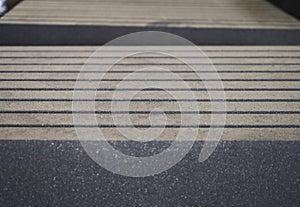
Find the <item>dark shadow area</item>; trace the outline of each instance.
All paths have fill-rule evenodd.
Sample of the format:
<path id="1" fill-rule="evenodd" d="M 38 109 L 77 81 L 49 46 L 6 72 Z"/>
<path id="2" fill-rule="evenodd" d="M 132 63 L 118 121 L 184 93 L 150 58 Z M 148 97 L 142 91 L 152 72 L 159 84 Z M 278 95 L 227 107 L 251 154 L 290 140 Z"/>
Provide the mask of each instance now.
<path id="1" fill-rule="evenodd" d="M 10 24 L 0 24 L 0 45 L 16 45 L 20 46 L 25 45 L 99 45 L 107 43 L 109 41 L 126 34 L 143 31 L 160 31 L 172 33 L 183 37 L 191 41 L 195 44 L 202 45 L 300 45 L 300 30 L 282 29 L 241 29 L 219 28 L 177 28 L 155 27 L 156 26 L 147 27 L 108 26 L 58 25 Z M 156 43 L 159 45 L 177 44 L 166 41 Z"/>
<path id="2" fill-rule="evenodd" d="M 269 1 L 293 16 L 300 20 L 300 1 L 298 0 L 267 0 Z"/>
<path id="3" fill-rule="evenodd" d="M 1 14 L 0 13 L 0 17 L 5 15 L 7 13 L 14 7 L 23 0 L 7 0 L 5 1 L 6 5 L 6 9 L 5 13 Z"/>

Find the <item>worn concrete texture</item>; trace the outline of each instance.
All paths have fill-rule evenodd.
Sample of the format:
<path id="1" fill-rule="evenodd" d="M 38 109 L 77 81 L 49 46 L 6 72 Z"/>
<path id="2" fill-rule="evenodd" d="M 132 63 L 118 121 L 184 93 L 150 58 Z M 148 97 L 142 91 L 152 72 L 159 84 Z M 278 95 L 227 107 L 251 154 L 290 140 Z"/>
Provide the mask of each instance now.
<path id="1" fill-rule="evenodd" d="M 95 25 L 118 26 L 144 26 L 183 27 L 191 27 L 196 28 L 203 27 L 207 28 L 211 27 L 228 28 L 276 28 L 299 29 L 299 21 L 274 6 L 267 1 L 255 0 L 219 0 L 211 1 L 207 0 L 195 1 L 161 1 L 157 0 L 145 1 L 117 0 L 119 1 L 74 1 L 68 0 L 58 1 L 30 0 L 23 0 L 15 9 L 4 16 L 1 21 L 3 23 L 16 24 L 45 24 L 78 25 Z"/>
<path id="2" fill-rule="evenodd" d="M 300 46 L 300 38 L 299 21 L 265 1 L 256 0 L 146 1 L 68 1 L 25 0 L 0 20 L 0 46 L 0 57 L 0 206 L 298 206 L 300 187 L 299 151 L 300 127 Z M 101 129 L 104 136 L 98 136 L 96 141 L 89 137 L 91 143 L 102 144 L 104 139 L 116 150 L 130 156 L 145 157 L 158 154 L 167 149 L 181 130 L 181 145 L 194 141 L 189 133 L 196 132 L 196 140 L 190 152 L 172 168 L 158 174 L 142 178 L 123 177 L 107 170 L 92 160 L 89 153 L 78 140 L 75 126 L 92 136 L 96 129 Z M 139 48 L 126 46 L 110 48 L 110 52 L 88 59 L 98 47 L 77 45 L 99 45 L 122 35 L 145 30 L 160 30 L 180 35 L 197 44 L 218 46 L 200 46 L 205 55 L 200 58 L 190 47 L 171 47 L 180 57 L 189 61 L 189 65 L 175 58 L 159 53 L 136 54 L 119 61 L 107 72 L 103 70 L 122 51 L 134 51 Z M 205 162 L 199 162 L 199 154 L 210 128 L 217 130 L 224 128 L 222 137 L 211 156 Z M 165 159 L 158 162 L 158 166 L 169 165 Z M 131 77 L 125 83 L 121 81 L 134 72 L 136 76 Z M 96 124 L 88 125 L 92 114 Z M 135 165 L 128 165 L 133 172 L 138 169 Z M 139 49 L 153 50 L 153 47 L 144 46 Z M 278 46 L 252 46 L 248 45 L 282 45 Z M 152 86 L 141 91 L 147 83 Z M 121 103 L 129 104 L 128 108 L 122 107 Z M 95 105 L 89 105 L 96 97 Z M 115 167 L 120 162 L 111 162 Z M 74 116 L 81 119 L 74 122 Z M 226 114 L 226 122 L 221 121 Z M 197 67 L 196 73 L 191 67 Z"/>
<path id="3" fill-rule="evenodd" d="M 64 139 L 73 140 L 77 139 L 73 121 L 73 112 L 83 118 L 88 117 L 94 112 L 85 106 L 85 95 L 95 93 L 95 118 L 102 129 L 106 138 L 114 140 L 122 140 L 127 139 L 119 132 L 118 125 L 112 118 L 120 119 L 128 113 L 133 124 L 127 127 L 137 126 L 141 130 L 152 125 L 162 127 L 160 123 L 165 119 L 163 123 L 170 127 L 165 129 L 158 140 L 174 140 L 184 117 L 200 119 L 190 124 L 199 129 L 197 139 L 204 140 L 210 126 L 215 124 L 210 122 L 213 114 L 223 115 L 227 113 L 224 133 L 221 139 L 228 140 L 299 140 L 300 92 L 299 66 L 300 48 L 296 47 L 275 46 L 257 47 L 244 46 L 200 47 L 208 58 L 198 56 L 188 47 L 170 47 L 175 51 L 179 51 L 179 57 L 186 58 L 199 69 L 197 74 L 187 65 L 177 59 L 158 53 L 144 53 L 131 56 L 121 60 L 107 72 L 103 71 L 103 64 L 109 64 L 112 58 L 118 56 L 118 51 L 138 51 L 140 47 L 122 47 L 113 47 L 99 59 L 96 57 L 90 58 L 88 63 L 93 67 L 82 68 L 84 63 L 97 47 L 1 47 L 0 60 L 0 71 L 1 75 L 0 90 L 0 101 L 1 139 Z M 117 91 L 124 101 L 131 94 L 132 90 L 136 93 L 130 102 L 128 110 L 121 108 L 112 108 L 112 102 Z M 226 100 L 210 100 L 210 93 L 224 90 L 217 87 L 219 82 L 223 83 Z M 74 87 L 84 97 L 75 98 L 75 103 L 83 102 L 83 107 L 80 111 L 72 109 Z M 129 75 L 136 71 L 138 76 L 131 78 L 122 86 L 117 85 Z M 146 83 L 166 90 L 154 89 L 140 91 Z M 222 103 L 226 103 L 226 108 L 217 109 L 212 107 L 212 103 Z M 78 77 L 83 87 L 74 86 Z M 90 85 L 102 79 L 96 87 Z M 174 74 L 181 79 L 177 80 L 169 74 Z M 180 109 L 181 104 L 187 105 L 184 110 Z M 187 83 L 188 88 L 184 87 L 181 82 Z M 217 74 L 221 81 L 216 81 Z M 185 139 L 190 140 L 188 134 Z M 208 61 L 214 64 L 209 66 Z M 157 121 L 152 122 L 150 117 Z"/>

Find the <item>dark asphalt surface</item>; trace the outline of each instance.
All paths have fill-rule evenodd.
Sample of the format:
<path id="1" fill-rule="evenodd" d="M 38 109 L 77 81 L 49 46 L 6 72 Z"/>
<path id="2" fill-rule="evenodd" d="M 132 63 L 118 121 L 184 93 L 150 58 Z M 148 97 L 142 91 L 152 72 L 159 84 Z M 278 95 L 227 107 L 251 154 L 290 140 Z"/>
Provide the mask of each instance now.
<path id="1" fill-rule="evenodd" d="M 0 140 L 0 206 L 139 206 L 293 206 L 300 206 L 300 141 L 222 141 L 210 158 L 203 163 L 198 163 L 198 158 L 203 142 L 198 141 L 187 156 L 180 162 L 169 170 L 154 176 L 143 178 L 133 178 L 120 176 L 112 173 L 99 166 L 89 158 L 78 141 L 10 141 Z M 124 153 L 139 156 L 145 156 L 159 152 L 168 146 L 171 142 L 160 142 L 144 144 L 120 141 L 110 143 Z"/>

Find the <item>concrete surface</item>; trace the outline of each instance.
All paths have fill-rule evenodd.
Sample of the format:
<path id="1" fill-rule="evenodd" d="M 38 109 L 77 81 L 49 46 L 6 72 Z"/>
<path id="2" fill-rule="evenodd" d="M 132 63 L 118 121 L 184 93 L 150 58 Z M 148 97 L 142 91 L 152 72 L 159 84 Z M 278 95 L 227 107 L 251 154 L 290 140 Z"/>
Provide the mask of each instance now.
<path id="1" fill-rule="evenodd" d="M 43 24 L 76 25 L 91 25 L 114 26 L 138 26 L 191 27 L 196 28 L 203 27 L 207 28 L 211 27 L 226 28 L 264 28 L 299 29 L 299 21 L 283 12 L 268 2 L 257 0 L 219 0 L 211 1 L 207 0 L 195 1 L 161 1 L 157 0 L 145 1 L 120 0 L 116 1 L 77 1 L 65 0 L 61 1 L 27 0 L 23 0 L 15 9 L 4 16 L 1 20 L 2 23 L 17 24 Z"/>
<path id="2" fill-rule="evenodd" d="M 299 72 L 300 47 L 281 47 L 273 46 L 262 47 L 238 46 L 206 47 L 201 48 L 215 65 L 224 86 L 227 102 L 227 117 L 223 140 L 299 140 L 300 128 L 299 118 L 300 114 L 300 85 Z M 72 108 L 72 101 L 75 82 L 83 64 L 92 53 L 95 47 L 0 47 L 0 71 L 1 75 L 0 84 L 0 101 L 1 139 L 42 139 L 51 140 L 59 139 L 76 140 L 77 136 L 73 127 Z M 138 55 L 130 58 L 126 58 L 111 68 L 110 72 L 105 75 L 98 88 L 95 107 L 98 124 L 104 127 L 103 131 L 108 138 L 114 140 L 122 140 L 127 139 L 118 132 L 117 128 L 107 128 L 108 125 L 114 125 L 110 112 L 114 89 L 120 81 L 133 71 L 152 66 L 141 74 L 148 78 L 144 80 L 132 80 L 138 84 L 154 79 L 167 84 L 167 89 L 171 90 L 176 96 L 194 100 L 201 109 L 200 114 L 194 112 L 193 108 L 183 113 L 187 113 L 191 116 L 201 117 L 201 122 L 192 124 L 200 125 L 197 139 L 201 140 L 205 139 L 211 119 L 211 108 L 209 96 L 204 84 L 192 71 L 188 66 L 175 59 L 157 54 L 150 53 Z M 156 90 L 139 92 L 135 97 L 136 101 L 130 103 L 131 118 L 136 125 L 149 125 L 149 112 L 158 107 L 163 111 L 168 111 L 167 118 L 167 125 L 180 125 L 180 112 L 178 103 L 169 101 L 172 97 L 167 92 Z M 155 67 L 161 67 L 175 72 L 179 77 L 183 78 L 193 91 L 195 98 L 185 97 L 186 91 L 175 81 L 163 81 L 169 74 L 155 72 Z M 173 47 L 174 50 L 186 51 L 180 55 L 190 59 L 193 64 L 205 64 L 207 60 L 196 57 L 189 47 Z M 118 50 L 132 50 L 133 47 L 122 46 L 118 48 L 112 47 L 111 52 L 102 57 L 101 64 L 108 62 L 113 57 L 118 56 Z M 168 128 L 157 140 L 173 140 L 176 136 L 177 128 Z M 84 72 L 96 81 L 104 72 L 96 68 Z M 213 83 L 213 79 L 206 78 L 213 74 L 204 65 L 201 73 L 208 83 Z M 83 117 L 88 116 L 91 110 L 77 112 Z M 77 90 L 83 90 L 83 94 L 89 92 L 89 85 L 84 88 L 77 88 Z M 121 110 L 114 115 L 121 118 L 126 112 Z M 99 59 L 95 58 L 91 60 L 93 64 L 100 64 Z M 226 113 L 222 109 L 214 113 Z M 139 86 L 134 88 L 139 91 Z M 120 92 L 125 94 L 126 90 Z"/>
<path id="3" fill-rule="evenodd" d="M 33 1 L 25 0 L 0 20 L 0 98 L 0 206 L 298 206 L 300 187 L 299 150 L 300 128 L 300 69 L 300 43 L 299 22 L 265 1 L 256 0 L 172 1 L 66 1 Z M 97 47 L 77 45 L 99 45 L 124 34 L 145 30 L 157 30 L 171 32 L 187 38 L 196 44 L 217 46 L 201 46 L 216 68 L 223 83 L 226 96 L 226 110 L 212 110 L 208 93 L 217 93 L 220 89 L 214 86 L 214 77 L 206 60 L 198 57 L 187 48 L 181 53 L 195 65 L 201 66 L 200 76 L 207 80 L 201 82 L 188 66 L 177 60 L 152 54 L 125 59 L 114 66 L 105 76 L 96 93 L 97 100 L 95 104 L 96 118 L 104 134 L 114 148 L 128 155 L 145 156 L 156 154 L 167 148 L 174 139 L 179 129 L 181 116 L 202 119 L 191 126 L 199 132 L 192 149 L 183 160 L 170 169 L 160 174 L 143 178 L 134 178 L 119 176 L 102 168 L 91 159 L 78 141 L 72 121 L 72 113 L 85 117 L 93 112 L 88 108 L 72 112 L 72 99 L 76 78 L 84 63 Z M 143 74 L 147 78 L 129 81 L 138 85 L 129 89 L 138 90 L 141 84 L 152 79 L 154 85 L 160 83 L 166 84 L 168 90 L 183 98 L 180 103 L 192 103 L 201 109 L 196 114 L 194 106 L 180 112 L 179 105 L 167 92 L 159 90 L 146 90 L 137 94 L 128 111 L 114 111 L 113 115 L 120 119 L 128 112 L 134 125 L 143 131 L 150 126 L 149 112 L 156 108 L 161 108 L 150 116 L 157 119 L 157 128 L 162 128 L 158 119 L 164 110 L 168 126 L 156 140 L 144 142 L 130 141 L 117 130 L 125 128 L 130 131 L 133 125 L 116 126 L 112 120 L 110 103 L 114 89 L 120 80 L 132 72 L 150 66 Z M 223 135 L 216 149 L 208 160 L 201 163 L 197 160 L 210 124 L 212 114 L 226 114 L 227 118 Z M 75 89 L 83 94 L 95 91 L 90 85 L 104 73 L 95 67 L 83 73 L 94 80 L 81 79 L 83 86 Z M 169 74 L 155 71 L 157 67 L 168 69 L 185 80 L 197 98 L 187 97 L 187 93 L 177 80 L 163 80 Z M 131 50 L 132 47 L 114 48 L 103 58 L 104 64 L 108 63 L 112 56 L 117 56 L 119 50 Z M 86 127 L 87 132 L 95 129 L 95 125 Z M 92 66 L 99 64 L 98 59 L 93 59 Z M 128 89 L 123 88 L 120 93 L 125 94 Z M 206 92 L 205 83 L 211 86 Z M 225 103 L 224 99 L 212 102 Z M 190 141 L 190 137 L 185 135 L 185 141 Z M 76 103 L 85 103 L 77 98 Z M 243 44 L 249 46 L 231 46 Z M 183 49 L 174 46 L 174 50 Z"/>

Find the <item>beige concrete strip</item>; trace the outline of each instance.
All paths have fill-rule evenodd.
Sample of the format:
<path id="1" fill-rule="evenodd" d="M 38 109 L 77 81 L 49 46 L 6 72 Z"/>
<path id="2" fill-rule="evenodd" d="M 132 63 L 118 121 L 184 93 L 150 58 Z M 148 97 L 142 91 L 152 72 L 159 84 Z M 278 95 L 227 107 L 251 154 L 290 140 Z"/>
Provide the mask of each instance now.
<path id="1" fill-rule="evenodd" d="M 7 14 L 0 22 L 5 23 L 32 24 L 50 24 L 73 25 L 94 25 L 123 26 L 154 26 L 175 27 L 214 28 L 218 27 L 227 28 L 272 28 L 299 29 L 299 22 L 266 1 L 253 0 L 223 0 L 211 1 L 203 0 L 195 2 L 190 0 L 182 2 L 161 1 L 155 0 L 145 2 L 141 1 L 78 1 L 44 1 L 40 0 L 36 1 L 25 0 L 12 11 Z"/>
<path id="2" fill-rule="evenodd" d="M 258 102 L 254 103 L 250 102 L 231 102 L 226 104 L 227 111 L 300 111 L 300 106 L 299 102 Z M 26 101 L 28 102 L 5 101 L 7 102 L 1 102 L 0 106 L 0 110 L 5 111 L 17 111 L 28 110 L 32 111 L 36 110 L 49 111 L 72 111 L 72 102 L 50 102 L 52 101 L 44 102 L 39 101 L 35 102 Z M 143 111 L 148 111 L 158 107 L 162 110 L 170 111 L 171 110 L 178 110 L 178 104 L 173 102 L 163 102 L 159 103 L 155 102 L 142 102 L 139 104 L 130 104 L 130 110 Z M 95 102 L 95 110 L 100 111 L 111 111 L 111 103 L 107 102 Z M 210 103 L 198 103 L 197 105 L 201 110 L 206 111 L 211 111 Z M 195 109 L 191 109 L 192 112 Z"/>
<path id="3" fill-rule="evenodd" d="M 1 139 L 12 140 L 78 140 L 75 129 L 73 128 L 7 128 L 3 127 L 5 128 L 0 128 Z M 285 141 L 294 140 L 299 140 L 299 135 L 300 131 L 298 127 L 298 129 L 283 128 L 278 129 L 266 128 L 262 129 L 252 128 L 247 128 L 243 129 L 225 129 L 221 140 L 228 140 L 232 141 L 237 140 L 249 140 L 253 141 L 266 140 L 281 140 Z M 101 129 L 102 133 L 106 135 L 105 139 L 109 140 L 129 140 L 123 136 L 121 136 L 117 133 L 112 133 L 112 129 Z M 173 140 L 177 130 L 165 129 L 164 134 L 156 140 Z M 209 129 L 199 129 L 197 140 L 204 140 Z M 104 138 L 99 135 L 99 140 L 103 140 Z"/>
<path id="4" fill-rule="evenodd" d="M 69 73 L 37 73 L 33 74 L 29 73 L 1 73 L 1 80 L 20 79 L 24 81 L 33 79 L 40 80 L 38 79 L 46 80 L 44 79 L 53 80 L 57 80 L 57 81 L 66 79 L 72 82 L 75 82 L 79 74 Z M 219 73 L 219 77 L 225 81 L 235 79 L 270 79 L 268 80 L 277 79 L 294 79 L 296 78 L 294 73 L 236 73 Z M 104 82 L 108 80 L 123 79 L 130 75 L 130 71 L 129 73 L 108 73 L 104 75 L 103 79 L 101 79 L 102 73 L 90 73 L 88 74 L 96 80 L 98 79 Z M 192 71 L 188 70 L 187 73 L 175 73 L 179 77 L 176 79 L 184 79 L 191 80 L 186 82 L 192 82 L 197 80 L 201 81 L 202 77 L 204 80 L 208 79 L 207 73 L 197 75 L 194 73 L 188 73 Z M 151 77 L 151 79 L 160 80 L 168 79 L 170 77 L 169 73 L 155 73 L 155 69 L 154 72 L 148 72 L 142 73 L 144 77 Z"/>
<path id="5" fill-rule="evenodd" d="M 223 83 L 227 100 L 226 106 L 227 116 L 222 140 L 299 140 L 300 136 L 300 83 L 299 79 L 300 47 L 233 47 L 203 47 L 219 72 L 220 78 L 224 79 Z M 83 63 L 96 47 L 0 47 L 0 66 L 1 75 L 0 88 L 0 139 L 13 140 L 23 139 L 70 140 L 76 140 L 77 138 L 73 125 L 72 108 L 72 98 L 75 81 Z M 205 139 L 211 119 L 211 105 L 203 81 L 186 81 L 190 88 L 202 90 L 193 93 L 201 102 L 194 102 L 200 109 L 201 114 L 193 114 L 197 109 L 191 108 L 182 115 L 178 114 L 180 110 L 178 102 L 154 101 L 158 99 L 173 99 L 167 92 L 157 91 L 144 91 L 137 94 L 134 98 L 143 100 L 130 103 L 130 113 L 137 112 L 139 114 L 130 114 L 132 124 L 140 126 L 139 130 L 145 130 L 150 123 L 148 112 L 158 108 L 162 111 L 166 111 L 167 125 L 174 128 L 165 128 L 157 140 L 174 140 L 180 126 L 180 117 L 185 116 L 202 118 L 192 126 L 199 126 L 198 140 Z M 174 71 L 183 79 L 196 79 L 189 66 L 176 64 L 168 65 L 170 63 L 178 63 L 178 60 L 158 57 L 152 54 L 148 57 L 142 57 L 123 60 L 125 64 L 121 64 L 112 68 L 112 72 L 105 75 L 106 81 L 101 82 L 98 88 L 106 90 L 115 88 L 120 82 L 116 80 L 122 79 L 132 71 L 140 69 L 150 63 L 156 63 L 160 67 Z M 95 107 L 97 120 L 106 138 L 113 140 L 123 140 L 127 138 L 119 132 L 117 128 L 110 128 L 114 123 L 111 116 L 108 112 L 112 110 L 110 101 L 100 101 L 113 98 L 113 91 L 98 91 L 96 95 L 97 100 Z M 191 99 L 176 81 L 168 81 L 169 88 L 178 90 L 171 93 L 186 99 Z M 118 54 L 118 50 L 134 50 L 134 47 L 112 47 L 105 60 L 109 61 L 109 57 Z M 147 78 L 164 79 L 166 74 L 150 72 L 144 74 Z M 190 48 L 174 47 L 173 50 L 186 50 L 181 54 L 194 55 Z M 78 112 L 82 118 L 89 116 L 92 111 Z M 126 111 L 122 111 L 113 115 L 118 119 L 123 117 Z M 90 73 L 95 80 L 101 73 Z M 162 114 L 154 113 L 152 117 L 161 117 Z M 204 60 L 194 59 L 195 64 Z M 88 131 L 96 128 L 85 128 Z M 156 126 L 163 127 L 156 122 Z M 183 70 L 182 74 L 177 72 Z M 124 94 L 126 90 L 120 92 Z"/>
<path id="6" fill-rule="evenodd" d="M 75 84 L 75 82 L 64 82 L 60 81 L 56 82 L 52 81 L 36 81 L 32 82 L 24 81 L 16 81 L 12 80 L 14 81 L 0 81 L 0 87 L 3 88 L 58 88 L 73 88 Z M 299 88 L 300 81 L 290 81 L 287 83 L 283 81 L 257 82 L 246 82 L 243 81 L 239 82 L 223 82 L 224 88 Z M 119 82 L 118 81 L 114 81 L 110 82 L 106 81 L 100 83 L 99 88 L 112 88 L 117 86 Z M 205 85 L 201 82 L 197 82 L 193 81 L 188 83 L 191 88 L 205 88 Z M 294 77 L 297 78 L 297 76 Z M 173 83 L 176 84 L 176 82 Z"/>
<path id="7" fill-rule="evenodd" d="M 225 93 L 227 99 L 262 99 L 260 98 L 269 99 L 298 99 L 300 96 L 300 90 L 298 91 L 276 91 L 278 92 L 270 91 L 228 91 Z M 46 99 L 73 99 L 73 91 L 66 91 L 68 92 L 62 91 L 0 91 L 0 99 L 7 99 L 9 98 L 14 99 L 18 98 L 22 99 L 30 98 L 41 99 L 45 98 Z M 172 91 L 172 93 L 159 91 L 142 91 L 137 93 L 135 99 L 143 98 L 146 99 L 153 99 L 158 98 L 156 99 L 171 98 L 175 95 L 175 97 L 183 97 L 190 98 L 185 96 L 186 91 Z M 114 92 L 108 91 L 97 91 L 95 98 L 100 99 L 110 99 L 114 97 Z M 209 94 L 205 91 L 193 91 L 195 98 L 202 99 L 209 99 Z"/>
<path id="8" fill-rule="evenodd" d="M 235 115 L 227 114 L 226 119 L 227 125 L 291 125 L 296 124 L 295 121 L 300 119 L 300 114 L 277 114 L 273 115 L 265 114 L 243 114 Z M 23 125 L 37 125 L 39 124 L 44 125 L 48 125 L 73 124 L 73 119 L 72 114 L 1 114 L 0 120 L 2 125 L 8 124 Z M 191 118 L 199 118 L 200 122 L 198 123 L 191 123 L 192 126 L 201 125 L 209 125 L 211 122 L 211 115 L 203 115 L 191 114 L 185 115 L 175 114 L 177 115 L 169 114 L 165 114 L 166 121 L 165 125 L 181 125 L 181 116 L 187 116 Z M 150 125 L 149 114 L 129 114 L 132 124 L 127 125 Z M 114 125 L 114 121 L 111 114 L 96 114 L 95 117 L 99 125 Z M 127 114 L 114 114 L 113 117 L 119 119 L 125 116 Z M 90 116 L 90 114 L 80 114 L 83 120 Z M 150 116 L 155 116 L 160 120 L 162 115 L 154 114 Z M 155 126 L 160 124 L 153 123 Z M 147 128 L 146 126 L 141 128 Z M 110 129 L 113 131 L 114 129 Z M 244 129 L 240 129 L 241 131 Z"/>
<path id="9" fill-rule="evenodd" d="M 242 65 L 246 63 L 252 64 L 256 64 L 260 65 L 265 64 L 300 64 L 300 60 L 299 55 L 294 57 L 286 56 L 282 58 L 276 57 L 272 57 L 270 58 L 266 57 L 262 58 L 258 56 L 254 57 L 247 57 L 235 58 L 236 56 L 225 58 L 221 56 L 214 58 L 210 58 L 210 61 L 215 64 L 219 65 L 234 64 L 238 64 Z M 62 58 L 58 56 L 54 56 L 53 58 L 38 58 L 38 56 L 34 56 L 31 58 L 17 58 L 15 57 L 1 58 L 1 65 L 6 64 L 33 64 L 31 65 L 40 64 L 45 64 L 50 65 L 54 63 L 57 64 L 79 64 L 83 65 L 88 58 L 88 56 L 84 56 L 84 58 L 78 58 L 74 57 L 66 58 Z M 165 64 L 172 65 L 172 64 L 181 66 L 185 65 L 180 59 L 152 58 L 147 59 L 147 63 L 144 58 L 128 58 L 122 59 L 117 63 L 119 64 L 125 65 L 128 67 L 133 67 L 137 64 L 144 66 L 144 67 L 149 66 L 160 64 L 164 65 Z M 111 58 L 100 58 L 94 58 L 90 60 L 90 63 L 95 64 L 110 64 Z M 204 59 L 192 58 L 187 58 L 191 63 L 196 64 L 204 64 L 208 61 Z"/>

